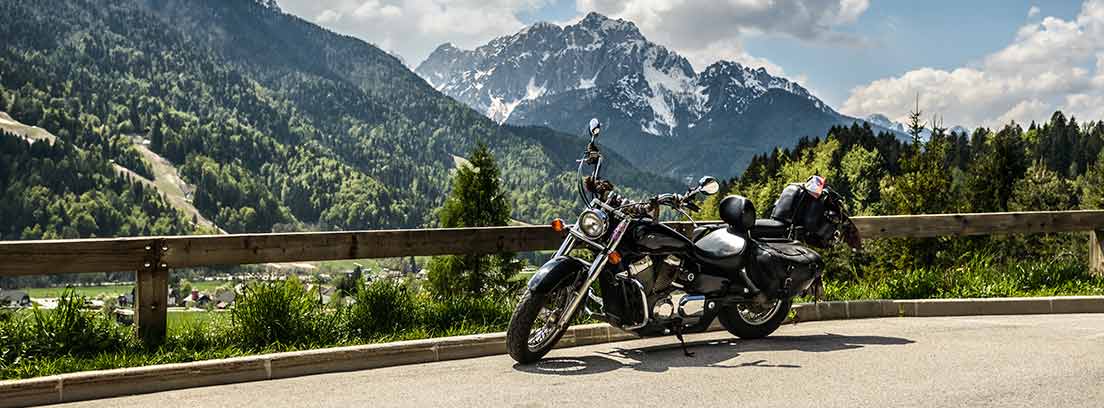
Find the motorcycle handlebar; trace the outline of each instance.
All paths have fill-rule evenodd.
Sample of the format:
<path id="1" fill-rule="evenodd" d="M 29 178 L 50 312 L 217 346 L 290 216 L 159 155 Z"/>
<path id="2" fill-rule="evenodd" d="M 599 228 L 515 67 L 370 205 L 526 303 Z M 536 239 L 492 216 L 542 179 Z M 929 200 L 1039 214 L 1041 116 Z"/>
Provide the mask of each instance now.
<path id="1" fill-rule="evenodd" d="M 640 214 L 650 214 L 660 206 L 667 206 L 676 209 L 687 208 L 693 211 L 697 211 L 701 209 L 695 204 L 686 200 L 690 197 L 674 193 L 666 193 L 653 196 L 644 201 L 639 202 L 627 201 L 620 207 L 631 213 Z"/>

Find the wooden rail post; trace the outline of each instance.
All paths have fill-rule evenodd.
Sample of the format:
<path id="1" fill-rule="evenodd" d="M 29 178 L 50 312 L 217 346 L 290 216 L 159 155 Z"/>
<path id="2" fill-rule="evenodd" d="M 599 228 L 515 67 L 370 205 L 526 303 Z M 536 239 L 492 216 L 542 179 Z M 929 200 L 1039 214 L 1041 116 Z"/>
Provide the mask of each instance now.
<path id="1" fill-rule="evenodd" d="M 1104 276 L 1104 230 L 1096 230 L 1090 232 L 1089 270 L 1091 274 L 1098 276 Z"/>
<path id="2" fill-rule="evenodd" d="M 168 267 L 161 258 L 164 252 L 168 250 L 166 241 L 162 238 L 151 242 L 145 247 L 146 258 L 136 274 L 135 322 L 138 335 L 147 345 L 153 345 L 160 344 L 166 336 L 167 327 Z"/>

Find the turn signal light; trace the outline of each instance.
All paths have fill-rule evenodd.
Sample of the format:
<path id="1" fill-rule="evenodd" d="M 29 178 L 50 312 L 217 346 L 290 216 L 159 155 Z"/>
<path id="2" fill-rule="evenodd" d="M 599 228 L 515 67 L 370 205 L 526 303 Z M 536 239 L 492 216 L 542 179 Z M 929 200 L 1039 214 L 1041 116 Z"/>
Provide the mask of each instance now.
<path id="1" fill-rule="evenodd" d="M 552 229 L 557 232 L 562 232 L 564 229 L 564 221 L 558 218 L 552 221 L 551 224 Z"/>
<path id="2" fill-rule="evenodd" d="M 620 253 L 616 251 L 614 251 L 609 254 L 608 258 L 608 262 L 615 265 L 620 263 L 622 259 L 622 257 Z"/>

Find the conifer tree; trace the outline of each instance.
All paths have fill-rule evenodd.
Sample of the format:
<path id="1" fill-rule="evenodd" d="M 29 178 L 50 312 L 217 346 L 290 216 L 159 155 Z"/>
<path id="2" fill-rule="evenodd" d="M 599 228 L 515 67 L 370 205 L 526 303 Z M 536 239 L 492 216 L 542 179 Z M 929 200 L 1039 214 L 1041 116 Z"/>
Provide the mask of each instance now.
<path id="1" fill-rule="evenodd" d="M 921 120 L 922 112 L 919 108 L 919 93 L 917 96 L 915 109 L 909 113 L 908 133 L 912 136 L 913 145 L 918 148 L 922 143 L 920 136 L 924 129 L 925 125 Z"/>
<path id="2" fill-rule="evenodd" d="M 473 150 L 466 164 L 459 166 L 453 178 L 451 192 L 438 213 L 441 226 L 447 228 L 498 226 L 507 225 L 510 220 L 510 208 L 501 185 L 499 170 L 493 156 L 485 145 L 480 143 Z M 521 286 L 510 280 L 519 270 L 519 265 L 512 252 L 492 255 L 465 255 L 436 257 L 428 263 L 428 286 L 433 295 L 440 298 L 463 296 L 482 296 L 490 294 L 505 294 L 515 290 Z"/>

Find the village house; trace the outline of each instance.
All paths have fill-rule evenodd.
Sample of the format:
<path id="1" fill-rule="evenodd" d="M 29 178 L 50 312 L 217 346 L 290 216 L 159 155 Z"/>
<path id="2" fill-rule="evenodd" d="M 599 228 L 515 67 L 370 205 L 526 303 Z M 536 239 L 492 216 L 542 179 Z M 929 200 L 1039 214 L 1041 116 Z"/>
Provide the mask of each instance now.
<path id="1" fill-rule="evenodd" d="M 32 303 L 29 296 L 26 292 L 14 290 L 4 290 L 0 289 L 0 306 L 7 306 L 30 307 Z"/>

